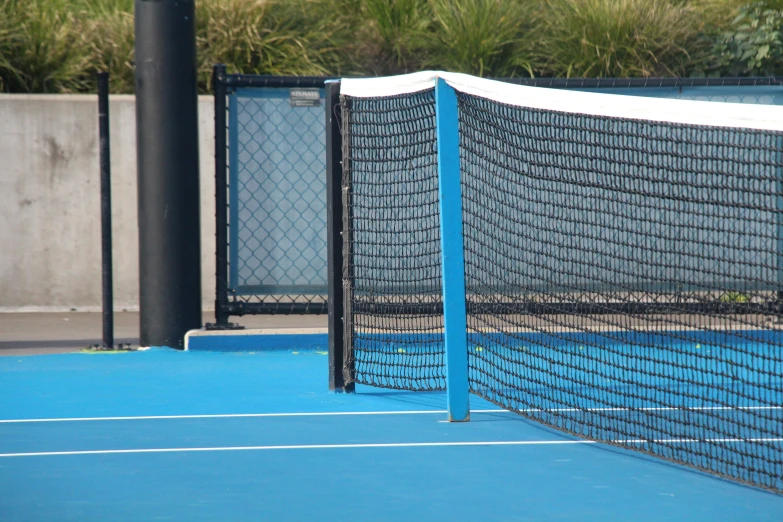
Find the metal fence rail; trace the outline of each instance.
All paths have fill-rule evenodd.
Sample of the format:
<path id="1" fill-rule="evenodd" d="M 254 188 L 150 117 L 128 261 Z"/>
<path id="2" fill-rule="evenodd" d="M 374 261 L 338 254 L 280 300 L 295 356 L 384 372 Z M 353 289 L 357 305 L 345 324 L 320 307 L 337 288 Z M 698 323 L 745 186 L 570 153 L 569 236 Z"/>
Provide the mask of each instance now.
<path id="1" fill-rule="evenodd" d="M 230 328 L 229 317 L 253 314 L 326 314 L 328 289 L 326 206 L 327 202 L 326 134 L 324 113 L 326 77 L 285 77 L 227 74 L 224 65 L 214 67 L 215 114 L 216 246 L 216 323 L 209 328 Z M 643 96 L 759 104 L 783 105 L 783 78 L 577 79 L 523 78 L 502 80 L 524 85 Z"/>

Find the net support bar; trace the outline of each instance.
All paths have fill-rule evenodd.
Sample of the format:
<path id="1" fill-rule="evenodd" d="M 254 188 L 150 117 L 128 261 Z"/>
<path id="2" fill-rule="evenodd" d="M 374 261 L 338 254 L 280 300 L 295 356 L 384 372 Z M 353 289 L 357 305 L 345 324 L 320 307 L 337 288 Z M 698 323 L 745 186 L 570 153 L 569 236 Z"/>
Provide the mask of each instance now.
<path id="1" fill-rule="evenodd" d="M 462 221 L 462 209 L 457 100 L 455 90 L 439 77 L 435 88 L 436 110 L 437 146 L 441 244 L 444 311 L 445 345 L 448 420 L 452 422 L 469 421 L 469 395 L 466 310 Z"/>
<path id="2" fill-rule="evenodd" d="M 777 231 L 776 229 L 777 241 L 776 249 L 777 255 L 777 281 L 779 288 L 783 288 L 783 170 L 779 166 L 776 170 L 777 181 L 776 218 Z M 776 296 L 776 311 L 780 315 L 783 304 L 783 291 L 778 290 Z M 778 146 L 777 159 L 778 166 L 781 162 L 781 150 L 783 150 L 783 138 L 778 137 L 777 142 Z"/>
<path id="3" fill-rule="evenodd" d="M 343 317 L 344 293 L 342 277 L 343 259 L 343 240 L 342 217 L 343 213 L 342 194 L 342 145 L 341 122 L 338 116 L 340 109 L 340 81 L 329 81 L 326 85 L 326 156 L 327 216 L 327 254 L 329 259 L 328 288 L 329 389 L 335 391 L 354 392 L 354 382 L 346 382 L 344 370 L 351 365 L 345 365 L 345 341 Z"/>

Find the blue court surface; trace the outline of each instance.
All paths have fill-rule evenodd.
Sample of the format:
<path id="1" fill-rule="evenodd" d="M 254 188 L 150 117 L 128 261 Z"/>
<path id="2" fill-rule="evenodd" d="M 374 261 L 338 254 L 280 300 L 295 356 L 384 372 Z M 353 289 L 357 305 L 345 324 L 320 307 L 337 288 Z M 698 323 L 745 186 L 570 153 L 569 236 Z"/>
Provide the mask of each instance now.
<path id="1" fill-rule="evenodd" d="M 471 422 L 446 423 L 446 394 L 401 392 L 359 386 L 355 394 L 332 393 L 327 386 L 327 355 L 317 347 L 296 350 L 232 353 L 162 350 L 109 354 L 71 354 L 0 358 L 0 521 L 78 520 L 375 521 L 441 520 L 522 521 L 551 520 L 605 521 L 720 520 L 730 521 L 783 520 L 783 497 L 639 454 L 569 437 L 471 396 Z"/>

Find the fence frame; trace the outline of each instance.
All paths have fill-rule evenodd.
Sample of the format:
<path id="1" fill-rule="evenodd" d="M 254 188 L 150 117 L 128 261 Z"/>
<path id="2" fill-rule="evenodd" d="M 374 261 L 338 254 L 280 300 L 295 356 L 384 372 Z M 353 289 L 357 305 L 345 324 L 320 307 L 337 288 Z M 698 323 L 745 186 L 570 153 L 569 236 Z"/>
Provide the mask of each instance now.
<path id="1" fill-rule="evenodd" d="M 300 302 L 282 303 L 249 302 L 231 299 L 229 293 L 229 238 L 230 214 L 228 195 L 228 128 L 227 124 L 228 96 L 240 88 L 324 88 L 328 77 L 301 77 L 228 74 L 225 65 L 217 64 L 213 70 L 215 141 L 215 157 L 216 275 L 215 324 L 207 324 L 208 329 L 229 329 L 237 327 L 228 321 L 231 316 L 282 314 L 327 314 L 327 302 L 311 303 Z"/>

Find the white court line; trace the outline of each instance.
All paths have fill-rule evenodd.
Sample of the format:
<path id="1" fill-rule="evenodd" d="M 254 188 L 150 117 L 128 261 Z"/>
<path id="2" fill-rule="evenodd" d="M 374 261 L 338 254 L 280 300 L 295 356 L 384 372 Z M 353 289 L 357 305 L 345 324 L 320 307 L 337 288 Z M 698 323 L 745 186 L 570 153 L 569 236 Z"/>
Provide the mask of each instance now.
<path id="1" fill-rule="evenodd" d="M 394 443 L 295 445 L 215 447 L 173 448 L 128 449 L 118 450 L 93 450 L 46 452 L 14 453 L 0 454 L 0 458 L 54 456 L 123 454 L 203 452 L 238 451 L 331 449 L 390 448 L 423 447 L 495 446 L 523 446 L 596 444 L 600 441 L 586 440 L 543 440 L 539 441 L 501 441 Z M 783 438 L 772 438 L 768 439 L 706 439 L 701 441 L 692 439 L 663 439 L 650 441 L 644 440 L 614 440 L 609 443 L 621 444 L 662 443 L 660 444 L 679 443 L 720 442 L 783 442 Z"/>
<path id="2" fill-rule="evenodd" d="M 615 440 L 610 442 L 614 444 L 633 444 L 656 443 L 661 444 L 684 443 L 737 443 L 750 442 L 754 443 L 771 442 L 783 442 L 783 438 L 750 438 L 746 439 L 740 438 L 713 438 L 711 439 L 656 439 L 651 441 L 639 439 L 621 440 Z"/>
<path id="3" fill-rule="evenodd" d="M 783 406 L 731 406 L 727 407 L 715 406 L 704 406 L 702 407 L 659 407 L 623 408 L 612 407 L 598 408 L 557 408 L 545 410 L 539 409 L 524 409 L 519 411 L 523 413 L 552 412 L 560 413 L 571 412 L 590 412 L 623 411 L 629 412 L 638 411 L 721 411 L 732 410 L 736 411 L 757 410 L 783 410 Z"/>
<path id="4" fill-rule="evenodd" d="M 408 411 L 329 412 L 294 412 L 272 413 L 230 414 L 206 414 L 155 416 L 82 417 L 76 418 L 7 419 L 0 419 L 0 424 L 28 423 L 69 422 L 149 420 L 184 419 L 233 418 L 298 417 L 341 416 L 382 415 L 448 414 L 447 410 L 412 410 Z M 543 412 L 558 413 L 581 412 L 612 412 L 653 411 L 691 411 L 760 410 L 783 410 L 783 406 L 745 406 L 729 407 L 706 406 L 702 407 L 677 408 L 673 407 L 617 408 L 608 407 L 604 408 L 557 408 L 545 410 L 539 409 L 528 409 L 518 410 L 522 413 L 539 413 Z M 515 413 L 515 411 L 503 409 L 480 409 L 471 411 L 471 413 Z"/>
<path id="5" fill-rule="evenodd" d="M 335 449 L 380 448 L 431 447 L 479 446 L 528 445 L 552 445 L 595 444 L 595 441 L 583 440 L 553 440 L 549 441 L 490 441 L 468 442 L 433 442 L 411 443 L 383 443 L 349 444 L 293 445 L 265 446 L 210 447 L 203 448 L 166 448 L 144 449 L 104 450 L 67 451 L 55 452 L 17 453 L 0 454 L 0 458 L 15 457 L 110 454 L 159 453 L 188 452 L 244 451 L 269 450 Z"/>
<path id="6" fill-rule="evenodd" d="M 357 412 L 307 412 L 240 414 L 207 414 L 185 415 L 153 416 L 96 417 L 70 418 L 15 419 L 0 419 L 0 423 L 30 423 L 63 422 L 110 421 L 139 420 L 184 419 L 219 418 L 253 418 L 276 417 L 306 417 L 331 416 L 391 415 L 447 414 L 447 410 L 415 410 L 411 411 L 379 411 Z M 514 413 L 509 410 L 497 409 L 489 410 L 471 410 L 471 413 Z"/>

